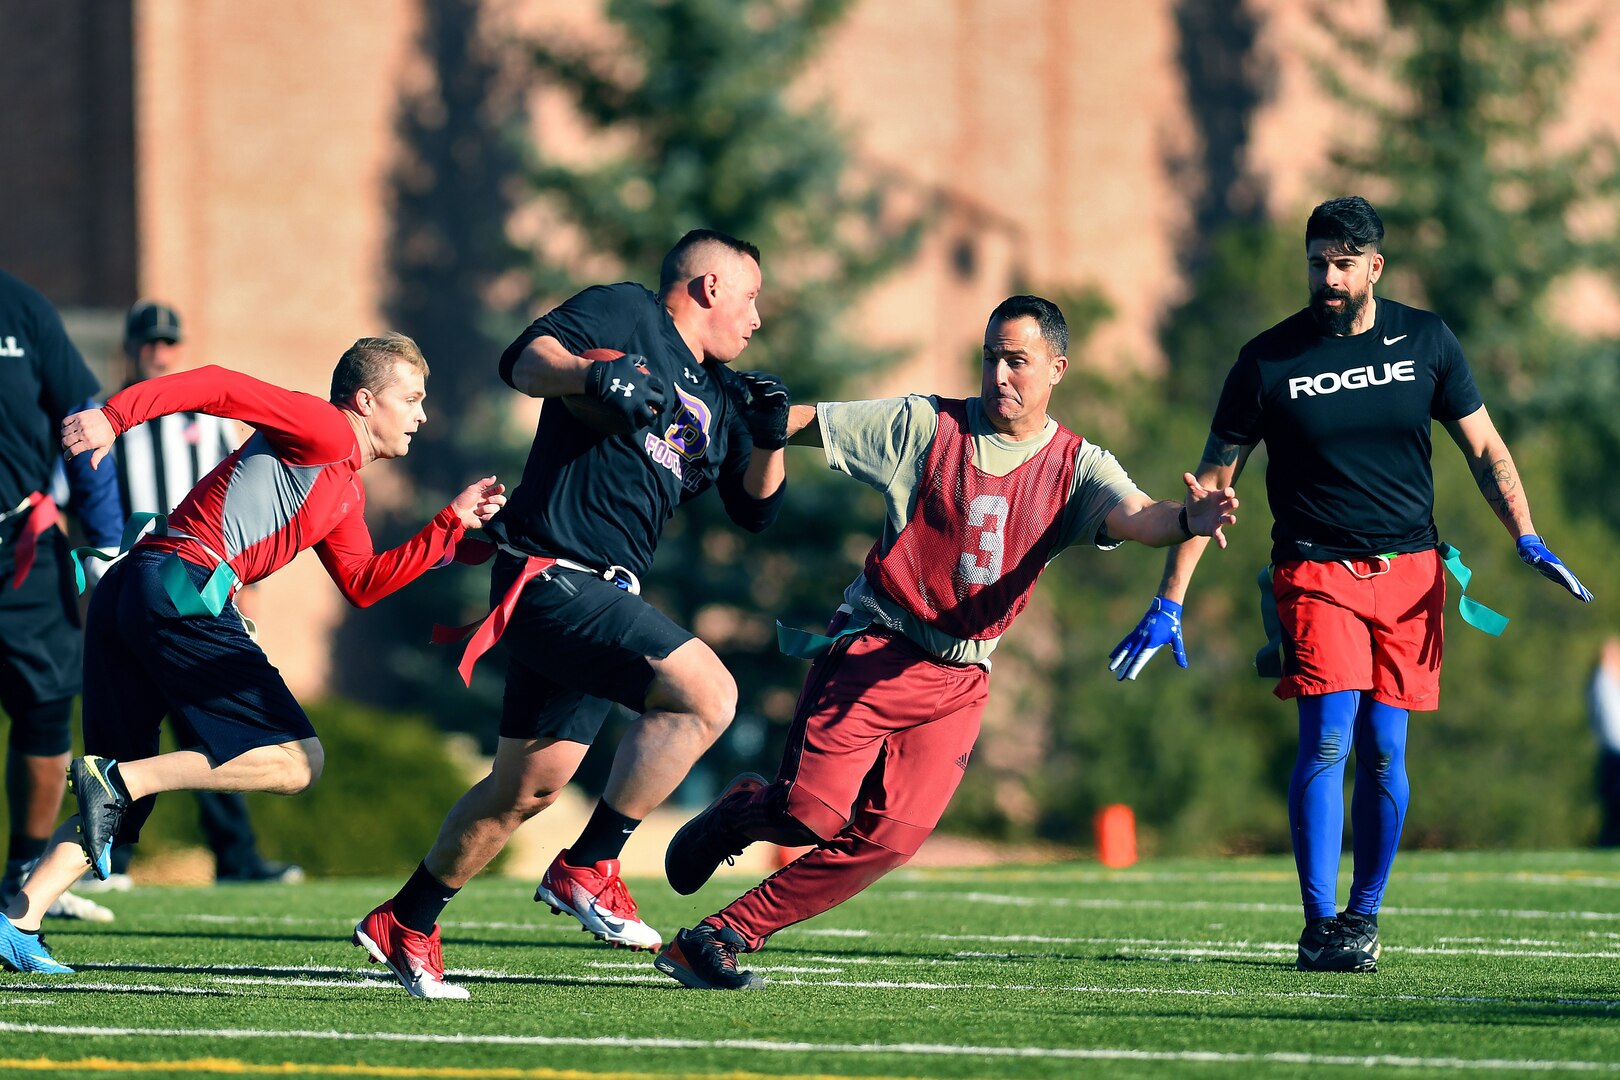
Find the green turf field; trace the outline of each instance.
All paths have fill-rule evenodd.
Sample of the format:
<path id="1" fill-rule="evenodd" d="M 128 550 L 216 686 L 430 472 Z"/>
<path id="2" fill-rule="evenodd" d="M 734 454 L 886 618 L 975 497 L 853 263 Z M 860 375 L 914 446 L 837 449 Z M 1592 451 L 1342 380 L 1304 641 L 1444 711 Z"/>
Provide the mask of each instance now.
<path id="1" fill-rule="evenodd" d="M 1299 917 L 1292 865 L 1281 859 L 1155 861 L 1118 873 L 1091 864 L 897 872 L 846 906 L 780 935 L 748 964 L 770 980 L 761 993 L 686 991 L 651 969 L 649 956 L 606 949 L 532 901 L 520 881 L 476 881 L 451 908 L 444 933 L 450 978 L 471 988 L 471 1002 L 414 1001 L 347 941 L 354 920 L 391 892 L 392 883 L 351 881 L 270 887 L 141 889 L 105 900 L 119 912 L 113 925 L 47 924 L 48 940 L 78 976 L 0 975 L 0 1076 L 202 1075 L 607 1078 L 658 1077 L 1278 1077 L 1344 1075 L 1370 1067 L 1402 1075 L 1620 1074 L 1620 856 L 1586 853 L 1403 855 L 1381 922 L 1385 948 L 1378 975 L 1310 976 L 1292 969 Z M 630 881 L 648 919 L 667 934 L 714 909 L 748 881 L 720 878 L 694 899 L 675 898 L 660 881 Z"/>

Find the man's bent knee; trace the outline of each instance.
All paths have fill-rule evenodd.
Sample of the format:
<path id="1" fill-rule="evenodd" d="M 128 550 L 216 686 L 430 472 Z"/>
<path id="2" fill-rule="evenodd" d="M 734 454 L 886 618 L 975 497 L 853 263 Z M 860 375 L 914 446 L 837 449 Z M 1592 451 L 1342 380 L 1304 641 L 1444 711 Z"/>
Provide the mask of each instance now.
<path id="1" fill-rule="evenodd" d="M 265 789 L 275 794 L 296 795 L 307 791 L 319 778 L 324 768 L 324 750 L 316 739 L 306 739 L 295 743 L 283 744 L 277 747 L 281 752 L 272 787 Z"/>
<path id="2" fill-rule="evenodd" d="M 647 708 L 694 716 L 711 743 L 728 728 L 737 710 L 738 691 L 735 681 L 716 654 L 703 642 L 694 638 L 663 660 L 654 663 L 655 677 L 647 695 Z"/>
<path id="3" fill-rule="evenodd" d="M 520 824 L 537 815 L 555 802 L 560 794 L 560 790 L 542 790 L 535 791 L 520 791 L 511 802 L 510 815 L 516 819 L 516 823 Z"/>

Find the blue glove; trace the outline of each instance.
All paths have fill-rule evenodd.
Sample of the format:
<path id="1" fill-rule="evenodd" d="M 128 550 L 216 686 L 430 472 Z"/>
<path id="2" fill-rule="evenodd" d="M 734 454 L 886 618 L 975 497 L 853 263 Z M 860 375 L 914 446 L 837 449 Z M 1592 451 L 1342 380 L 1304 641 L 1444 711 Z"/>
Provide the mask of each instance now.
<path id="1" fill-rule="evenodd" d="M 1135 680 L 1141 670 L 1164 645 L 1170 644 L 1179 667 L 1188 667 L 1180 623 L 1182 605 L 1157 596 L 1137 627 L 1118 644 L 1110 654 L 1109 670 L 1116 671 L 1118 680 Z"/>
<path id="2" fill-rule="evenodd" d="M 1593 598 L 1591 593 L 1554 553 L 1547 548 L 1538 535 L 1526 534 L 1518 538 L 1517 545 L 1518 554 L 1522 561 L 1550 580 L 1560 585 L 1583 602 L 1590 603 Z"/>

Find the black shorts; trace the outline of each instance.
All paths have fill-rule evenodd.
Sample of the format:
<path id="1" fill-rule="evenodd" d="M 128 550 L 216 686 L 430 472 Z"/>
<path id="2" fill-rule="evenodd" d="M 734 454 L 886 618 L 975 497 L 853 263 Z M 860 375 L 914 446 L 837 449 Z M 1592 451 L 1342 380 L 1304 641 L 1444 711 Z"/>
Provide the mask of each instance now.
<path id="1" fill-rule="evenodd" d="M 640 713 L 654 675 L 650 660 L 662 660 L 694 636 L 637 596 L 586 572 L 552 569 L 549 579 L 537 579 L 527 584 L 501 640 L 509 652 L 500 736 L 519 739 L 549 738 L 591 744 L 615 701 Z M 492 574 L 492 604 L 501 601 L 524 561 L 503 552 L 497 557 Z"/>
<path id="2" fill-rule="evenodd" d="M 125 761 L 158 754 L 160 722 L 171 712 L 188 721 L 203 749 L 216 763 L 226 762 L 250 750 L 315 737 L 313 726 L 259 646 L 248 636 L 234 603 L 227 603 L 218 616 L 179 616 L 160 579 L 161 565 L 173 555 L 148 548 L 137 548 L 107 571 L 93 593 L 85 639 L 86 685 L 83 702 L 85 752 Z M 130 843 L 138 836 L 144 813 L 127 816 L 118 838 Z M 210 570 L 184 562 L 194 585 L 200 589 L 209 578 Z"/>
<path id="3" fill-rule="evenodd" d="M 40 536 L 33 567 L 20 588 L 12 588 L 16 568 L 8 550 L 0 560 L 0 674 L 0 707 L 14 718 L 33 705 L 69 698 L 80 692 L 83 672 L 81 622 L 71 561 L 65 536 L 54 527 Z M 4 531 L 5 546 L 12 547 L 18 530 L 13 528 Z"/>

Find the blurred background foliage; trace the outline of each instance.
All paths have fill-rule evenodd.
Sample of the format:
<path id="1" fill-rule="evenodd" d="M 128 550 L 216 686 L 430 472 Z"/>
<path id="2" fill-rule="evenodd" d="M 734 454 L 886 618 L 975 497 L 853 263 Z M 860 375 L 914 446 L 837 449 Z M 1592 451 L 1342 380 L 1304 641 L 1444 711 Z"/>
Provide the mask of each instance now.
<path id="1" fill-rule="evenodd" d="M 448 492 L 491 466 L 516 479 L 529 435 L 510 423 L 512 394 L 494 375 L 498 352 L 526 322 L 585 283 L 629 278 L 652 284 L 662 252 L 688 227 L 713 226 L 755 241 L 765 252 L 765 329 L 742 363 L 783 372 L 801 402 L 861 394 L 862 375 L 895 359 L 840 332 L 861 295 L 915 252 L 931 208 L 852 155 L 828 109 L 781 93 L 848 8 L 845 0 L 612 0 L 606 8 L 624 43 L 610 52 L 569 41 L 489 42 L 472 34 L 476 2 L 432 4 L 422 43 L 438 74 L 438 90 L 402 105 L 400 124 L 415 151 L 395 177 L 400 220 L 392 255 L 400 327 L 428 344 L 434 397 L 468 419 L 424 428 L 434 450 L 406 458 L 421 491 Z M 1620 520 L 1605 468 L 1620 454 L 1620 380 L 1616 341 L 1575 338 L 1557 320 L 1557 283 L 1571 270 L 1613 275 L 1619 203 L 1613 145 L 1546 143 L 1583 30 L 1548 30 L 1540 0 L 1390 0 L 1390 32 L 1373 41 L 1320 14 L 1332 42 L 1318 75 L 1372 120 L 1358 138 L 1344 132 L 1321 190 L 1366 193 L 1388 223 L 1386 295 L 1438 310 L 1459 334 L 1493 414 L 1511 440 L 1540 530 L 1599 597 L 1586 609 L 1522 566 L 1442 429 L 1436 428 L 1437 523 L 1475 569 L 1476 595 L 1514 619 L 1503 639 L 1486 639 L 1452 616 L 1441 710 L 1413 718 L 1411 841 L 1444 846 L 1543 846 L 1587 843 L 1596 827 L 1583 690 L 1619 580 L 1607 555 Z M 994 837 L 1088 843 L 1092 813 L 1111 801 L 1133 805 L 1149 851 L 1287 851 L 1286 783 L 1295 748 L 1295 715 L 1251 669 L 1262 638 L 1254 580 L 1270 549 L 1260 451 L 1239 486 L 1246 503 L 1230 549 L 1205 557 L 1187 605 L 1188 671 L 1161 655 L 1135 684 L 1114 682 L 1105 655 L 1136 622 L 1158 583 L 1163 553 L 1134 548 L 1062 555 L 997 659 L 991 717 L 946 828 Z M 1111 310 L 1104 282 L 1078 289 L 1029 280 L 1019 287 L 1059 299 L 1074 325 L 1073 365 L 1053 409 L 1066 424 L 1114 451 L 1146 491 L 1173 498 L 1199 455 L 1223 378 L 1243 341 L 1304 304 L 1303 207 L 1268 217 L 1263 183 L 1244 168 L 1251 112 L 1275 92 L 1258 25 L 1243 0 L 1184 0 L 1177 7 L 1186 90 L 1201 137 L 1196 152 L 1171 162 L 1186 197 L 1185 296 L 1162 320 L 1164 371 L 1128 373 L 1086 343 Z M 824 469 L 818 451 L 790 450 L 791 490 L 781 524 L 758 538 L 738 534 L 710 498 L 682 511 L 666 534 L 648 596 L 715 645 L 742 686 L 740 719 L 683 794 L 694 801 L 740 766 L 772 763 L 804 669 L 774 653 L 772 618 L 811 626 L 827 618 L 875 532 L 880 504 L 869 491 Z M 450 570 L 386 610 L 352 615 L 336 666 L 369 701 L 427 710 L 441 726 L 493 738 L 502 663 L 487 660 L 470 695 L 458 685 L 449 652 L 423 655 L 420 626 L 480 615 L 486 604 L 482 571 Z M 526 140 L 523 104 L 495 91 L 506 64 L 568 94 L 609 152 L 587 164 L 555 160 Z M 517 211 L 551 239 L 546 260 L 513 249 L 502 226 Z M 377 530 L 402 535 L 433 508 L 424 501 Z M 580 775 L 587 786 L 603 776 L 610 736 Z"/>

